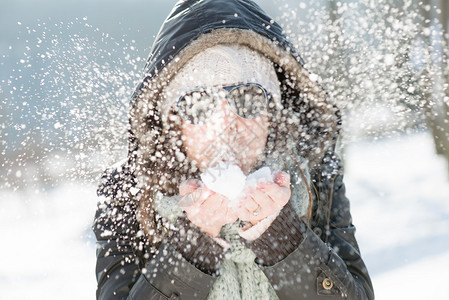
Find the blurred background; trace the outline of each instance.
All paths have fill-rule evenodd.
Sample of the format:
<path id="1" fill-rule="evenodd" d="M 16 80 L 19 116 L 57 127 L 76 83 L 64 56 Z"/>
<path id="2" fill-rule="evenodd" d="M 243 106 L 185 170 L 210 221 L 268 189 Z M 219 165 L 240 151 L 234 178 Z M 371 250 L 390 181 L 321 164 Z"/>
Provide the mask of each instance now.
<path id="1" fill-rule="evenodd" d="M 0 226 L 4 243 L 0 251 L 0 286 L 7 299 L 95 299 L 95 240 L 90 229 L 97 201 L 95 191 L 100 172 L 126 156 L 127 111 L 129 98 L 139 80 L 155 35 L 176 1 L 166 0 L 96 0 L 60 1 L 0 0 Z M 314 74 L 343 112 L 344 128 L 339 148 L 344 159 L 347 191 L 352 204 L 352 213 L 362 254 L 372 276 L 377 299 L 449 299 L 443 270 L 449 266 L 449 92 L 448 40 L 449 0 L 323 0 L 309 1 L 285 0 L 263 1 L 255 1 L 281 24 L 306 61 L 306 67 Z"/>

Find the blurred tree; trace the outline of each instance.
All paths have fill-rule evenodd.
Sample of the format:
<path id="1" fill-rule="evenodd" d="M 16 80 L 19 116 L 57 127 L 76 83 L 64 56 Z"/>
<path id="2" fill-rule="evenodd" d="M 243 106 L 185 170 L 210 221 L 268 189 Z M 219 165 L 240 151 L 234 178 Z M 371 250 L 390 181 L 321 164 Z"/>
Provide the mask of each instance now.
<path id="1" fill-rule="evenodd" d="M 440 117 L 438 121 L 440 127 L 440 140 L 442 145 L 439 153 L 445 156 L 448 162 L 448 170 L 449 168 L 449 52 L 448 45 L 449 37 L 448 29 L 449 23 L 449 0 L 441 0 L 441 22 L 443 30 L 442 29 L 443 51 L 443 59 L 442 63 L 443 73 L 443 84 L 444 98 L 440 99 L 441 105 L 441 110 Z"/>
<path id="2" fill-rule="evenodd" d="M 433 110 L 434 103 L 433 96 L 433 79 L 431 73 L 428 68 L 424 68 L 422 75 L 421 85 L 422 93 L 423 100 L 425 101 L 425 112 L 426 122 L 433 135 L 436 149 L 437 153 L 442 153 L 442 150 L 438 141 L 438 133 L 436 119 L 435 121 Z M 420 6 L 420 10 L 422 17 L 422 36 L 426 46 L 426 53 L 424 54 L 427 67 L 432 65 L 431 59 L 432 47 L 431 35 L 430 33 L 432 29 L 431 26 L 431 19 L 432 21 L 430 6 L 431 8 L 431 0 L 424 0 Z"/>
<path id="3" fill-rule="evenodd" d="M 435 20 L 437 22 L 432 22 L 432 0 L 424 0 L 421 6 L 423 34 L 427 44 L 427 64 L 429 67 L 425 69 L 423 76 L 424 90 L 423 96 L 426 103 L 425 107 L 426 121 L 432 133 L 437 154 L 444 156 L 447 160 L 449 169 L 449 94 L 449 90 L 448 45 L 448 32 L 449 12 L 448 7 L 449 5 L 447 0 L 440 0 L 438 4 L 442 11 Z M 441 35 L 436 34 L 432 34 L 433 28 L 441 25 Z M 434 37 L 439 38 L 441 37 L 441 41 L 433 41 Z M 435 49 L 437 45 L 441 44 L 441 49 Z M 437 55 L 437 60 L 432 56 Z M 440 54 L 435 52 L 440 50 Z"/>

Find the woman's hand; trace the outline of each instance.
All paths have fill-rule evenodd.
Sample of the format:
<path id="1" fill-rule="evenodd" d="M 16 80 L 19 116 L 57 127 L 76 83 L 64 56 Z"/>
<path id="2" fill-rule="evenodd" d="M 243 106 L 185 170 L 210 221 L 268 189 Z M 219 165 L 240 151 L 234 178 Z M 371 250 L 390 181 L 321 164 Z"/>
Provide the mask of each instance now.
<path id="1" fill-rule="evenodd" d="M 209 189 L 199 180 L 195 179 L 189 179 L 180 184 L 179 190 L 180 197 L 179 206 L 185 211 L 189 220 L 203 231 L 212 237 L 216 237 L 219 233 L 223 225 L 234 222 L 238 219 L 237 215 L 230 206 L 230 202 L 228 198 Z"/>
<path id="2" fill-rule="evenodd" d="M 290 177 L 288 173 L 280 171 L 273 175 L 274 182 L 266 182 L 260 183 L 255 187 L 251 187 L 246 190 L 239 203 L 239 207 L 236 211 L 239 219 L 243 221 L 247 221 L 254 225 L 263 219 L 280 211 L 289 200 L 291 196 L 290 181 Z"/>

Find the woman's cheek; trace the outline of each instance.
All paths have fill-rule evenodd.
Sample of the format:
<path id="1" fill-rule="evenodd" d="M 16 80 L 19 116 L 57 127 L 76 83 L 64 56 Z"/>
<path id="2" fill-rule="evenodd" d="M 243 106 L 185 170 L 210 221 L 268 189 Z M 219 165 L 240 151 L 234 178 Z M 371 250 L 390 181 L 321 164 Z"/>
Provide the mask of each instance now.
<path id="1" fill-rule="evenodd" d="M 182 129 L 182 133 L 183 137 L 182 138 L 185 150 L 188 156 L 192 161 L 196 161 L 199 166 L 207 165 L 208 161 L 206 159 L 207 155 L 204 155 L 204 151 L 207 150 L 207 146 L 211 142 L 208 140 L 203 128 L 199 125 L 195 125 L 183 124 Z"/>

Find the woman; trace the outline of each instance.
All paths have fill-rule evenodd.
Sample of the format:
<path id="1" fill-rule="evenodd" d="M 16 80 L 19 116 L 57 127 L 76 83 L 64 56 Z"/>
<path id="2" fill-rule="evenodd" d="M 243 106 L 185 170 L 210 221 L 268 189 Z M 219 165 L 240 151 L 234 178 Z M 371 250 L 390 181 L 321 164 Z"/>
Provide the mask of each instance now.
<path id="1" fill-rule="evenodd" d="M 179 1 L 163 25 L 157 37 L 145 68 L 145 77 L 136 89 L 131 102 L 129 152 L 127 161 L 106 172 L 98 192 L 105 200 L 100 202 L 93 227 L 98 241 L 97 258 L 97 299 L 322 299 L 327 298 L 374 299 L 373 290 L 369 276 L 358 249 L 342 178 L 340 161 L 334 152 L 340 121 L 338 109 L 326 101 L 326 95 L 304 69 L 302 60 L 282 33 L 282 28 L 269 17 L 253 1 L 233 0 Z M 199 178 L 219 163 L 235 164 L 247 175 L 266 166 L 271 168 L 273 179 L 247 188 L 234 199 L 213 191 Z"/>

